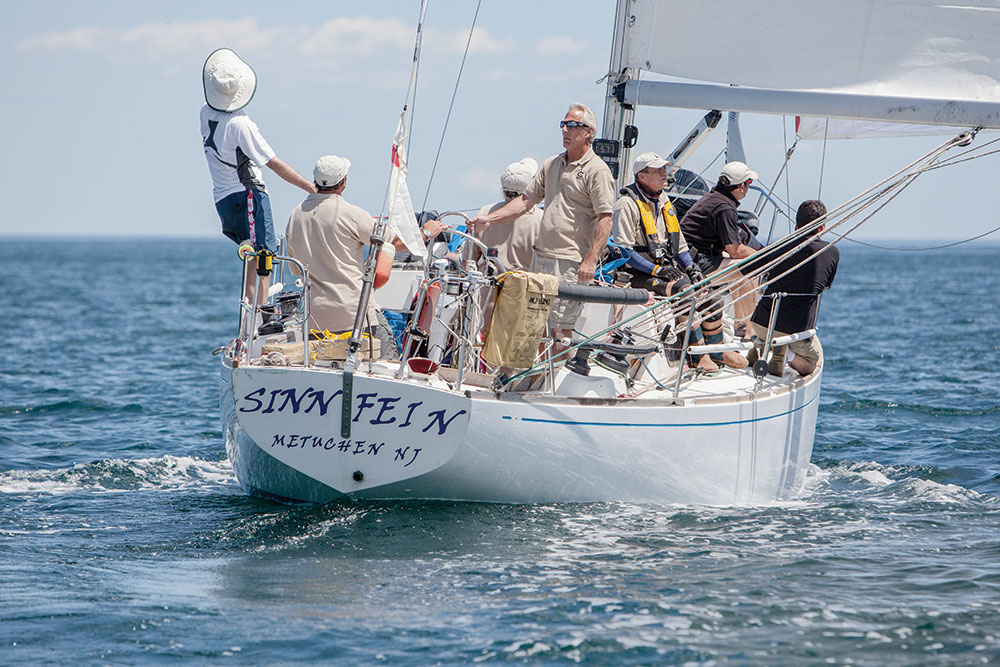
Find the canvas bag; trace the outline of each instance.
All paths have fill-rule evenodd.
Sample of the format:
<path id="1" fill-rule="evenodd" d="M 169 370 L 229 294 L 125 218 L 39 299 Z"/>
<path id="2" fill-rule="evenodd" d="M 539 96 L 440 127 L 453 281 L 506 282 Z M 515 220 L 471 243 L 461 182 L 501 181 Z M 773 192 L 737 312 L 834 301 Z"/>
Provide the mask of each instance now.
<path id="1" fill-rule="evenodd" d="M 558 293 L 559 280 L 557 276 L 519 271 L 506 273 L 496 295 L 494 308 L 483 351 L 483 359 L 491 365 L 518 368 L 527 368 L 533 365 L 553 301 Z"/>

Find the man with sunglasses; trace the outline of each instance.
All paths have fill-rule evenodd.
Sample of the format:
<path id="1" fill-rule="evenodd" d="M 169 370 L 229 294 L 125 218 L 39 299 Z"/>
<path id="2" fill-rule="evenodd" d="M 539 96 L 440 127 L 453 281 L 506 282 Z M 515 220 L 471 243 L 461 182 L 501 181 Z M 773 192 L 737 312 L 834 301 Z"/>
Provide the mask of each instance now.
<path id="1" fill-rule="evenodd" d="M 472 219 L 469 226 L 478 231 L 515 220 L 544 199 L 545 205 L 530 268 L 532 272 L 556 275 L 563 281 L 585 283 L 591 281 L 611 230 L 614 201 L 614 180 L 609 168 L 592 150 L 591 145 L 597 129 L 597 121 L 592 111 L 583 104 L 573 103 L 560 123 L 564 152 L 548 158 L 526 191 L 498 210 Z M 582 303 L 556 299 L 550 312 L 549 325 L 554 339 L 569 338 L 582 310 Z M 556 344 L 555 353 L 561 352 L 562 344 Z"/>
<path id="2" fill-rule="evenodd" d="M 740 201 L 745 198 L 753 181 L 757 178 L 757 173 L 741 162 L 730 162 L 724 166 L 717 184 L 710 192 L 703 196 L 689 209 L 680 222 L 681 230 L 688 243 L 696 252 L 692 253 L 695 261 L 704 273 L 711 274 L 753 254 L 756 249 L 743 243 L 744 236 L 737 212 Z M 742 335 L 746 329 L 748 319 L 753 311 L 756 301 L 753 296 L 756 280 L 746 282 L 732 291 L 738 333 Z M 737 271 L 731 271 L 721 278 L 722 282 L 742 281 L 742 275 Z"/>

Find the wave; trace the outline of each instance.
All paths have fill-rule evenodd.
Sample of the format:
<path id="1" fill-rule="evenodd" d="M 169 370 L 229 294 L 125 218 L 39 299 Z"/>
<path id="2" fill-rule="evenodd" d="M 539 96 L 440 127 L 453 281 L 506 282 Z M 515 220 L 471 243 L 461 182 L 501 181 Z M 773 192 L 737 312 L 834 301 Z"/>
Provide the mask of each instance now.
<path id="1" fill-rule="evenodd" d="M 1000 499 L 956 484 L 938 482 L 927 478 L 937 472 L 930 466 L 885 465 L 873 462 L 837 461 L 820 462 L 820 466 L 810 465 L 804 497 L 814 501 L 828 499 L 830 494 L 840 495 L 847 491 L 853 491 L 851 500 L 860 501 L 866 500 L 882 502 L 952 504 L 963 505 L 974 503 L 1000 506 Z"/>
<path id="2" fill-rule="evenodd" d="M 100 492 L 121 492 L 143 490 L 171 490 L 204 487 L 226 487 L 239 488 L 228 459 L 213 461 L 182 456 L 166 455 L 158 458 L 138 459 L 108 459 L 62 468 L 43 470 L 11 470 L 0 472 L 0 493 L 13 494 L 39 494 L 62 495 L 81 491 Z"/>
<path id="3" fill-rule="evenodd" d="M 843 412 L 852 412 L 868 410 L 901 410 L 935 416 L 984 416 L 1000 414 L 1000 406 L 991 406 L 987 408 L 971 409 L 965 409 L 950 407 L 938 407 L 919 404 L 909 404 L 867 399 L 857 399 L 859 400 L 837 401 L 824 408 L 828 413 Z"/>
<path id="4" fill-rule="evenodd" d="M 90 412 L 113 412 L 138 413 L 143 411 L 143 407 L 138 403 L 120 404 L 115 404 L 93 399 L 83 399 L 79 400 L 64 400 L 49 404 L 35 405 L 14 405 L 0 406 L 0 416 L 31 414 L 52 414 Z"/>

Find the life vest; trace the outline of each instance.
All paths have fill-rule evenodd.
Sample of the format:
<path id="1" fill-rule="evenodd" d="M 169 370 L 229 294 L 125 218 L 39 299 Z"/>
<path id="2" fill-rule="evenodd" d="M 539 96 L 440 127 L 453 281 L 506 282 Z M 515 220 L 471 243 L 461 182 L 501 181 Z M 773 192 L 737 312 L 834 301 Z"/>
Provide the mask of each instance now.
<path id="1" fill-rule="evenodd" d="M 680 238 L 680 231 L 679 222 L 672 202 L 667 198 L 660 210 L 656 210 L 653 204 L 649 203 L 645 194 L 641 192 L 638 184 L 634 183 L 620 190 L 620 194 L 630 197 L 636 204 L 640 214 L 645 244 L 636 243 L 634 250 L 646 255 L 651 262 L 662 264 L 672 262 L 679 250 Z M 661 238 L 656 222 L 658 216 L 662 216 L 666 233 L 666 238 Z"/>

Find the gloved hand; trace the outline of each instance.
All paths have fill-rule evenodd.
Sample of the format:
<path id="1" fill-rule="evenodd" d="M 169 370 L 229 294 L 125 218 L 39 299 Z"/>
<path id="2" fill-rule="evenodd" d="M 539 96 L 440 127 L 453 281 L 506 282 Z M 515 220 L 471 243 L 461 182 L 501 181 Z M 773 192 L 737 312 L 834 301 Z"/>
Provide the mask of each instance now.
<path id="1" fill-rule="evenodd" d="M 654 277 L 658 278 L 668 283 L 679 279 L 683 275 L 672 265 L 664 265 L 656 264 L 653 273 Z"/>
<path id="2" fill-rule="evenodd" d="M 701 271 L 697 264 L 690 264 L 685 270 L 685 272 L 688 276 L 692 283 L 692 284 L 696 284 L 700 282 L 705 280 L 705 276 Z"/>

